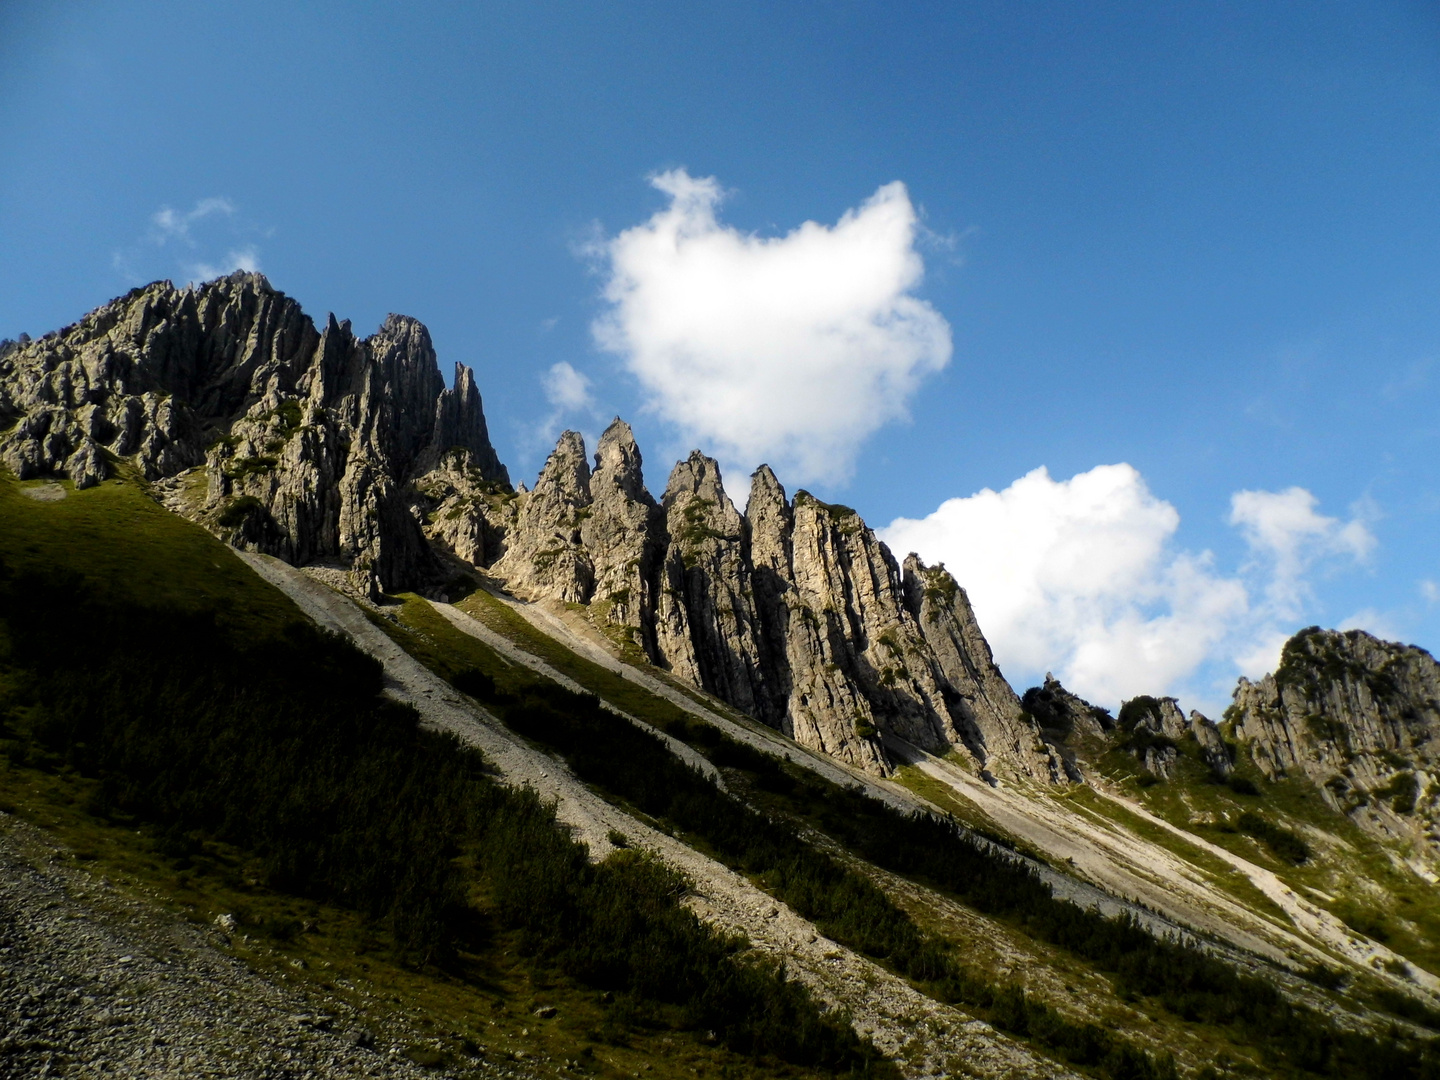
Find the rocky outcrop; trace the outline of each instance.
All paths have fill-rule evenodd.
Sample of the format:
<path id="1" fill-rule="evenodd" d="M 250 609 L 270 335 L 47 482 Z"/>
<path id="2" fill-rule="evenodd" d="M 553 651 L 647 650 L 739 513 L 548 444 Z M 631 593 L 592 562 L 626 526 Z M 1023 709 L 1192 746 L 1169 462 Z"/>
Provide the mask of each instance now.
<path id="1" fill-rule="evenodd" d="M 583 440 L 577 432 L 566 431 L 547 461 L 532 491 L 521 497 L 513 530 L 507 535 L 505 556 L 492 568 L 497 575 L 507 580 L 514 594 L 531 599 L 545 597 L 568 603 L 587 603 L 592 595 L 595 568 L 581 537 L 581 523 L 589 511 L 591 499 L 589 486 L 590 476 Z"/>
<path id="2" fill-rule="evenodd" d="M 696 451 L 673 468 L 661 504 L 665 546 L 657 598 L 656 643 L 657 653 L 673 671 L 748 713 L 773 722 L 777 708 L 762 668 L 759 626 L 753 601 L 746 523 L 724 490 L 717 462 Z"/>
<path id="3" fill-rule="evenodd" d="M 1077 737 L 1085 739 L 1104 739 L 1116 726 L 1116 720 L 1106 709 L 1095 706 L 1067 690 L 1053 674 L 1047 672 L 1043 685 L 1029 688 L 1022 697 L 1022 707 L 1033 716 L 1043 731 L 1054 741 L 1062 741 Z"/>
<path id="4" fill-rule="evenodd" d="M 1021 703 L 1027 714 L 1035 718 L 1050 745 L 1063 755 L 1067 772 L 1073 780 L 1082 781 L 1101 755 L 1116 750 L 1130 754 L 1155 779 L 1176 778 L 1178 761 L 1187 748 L 1218 778 L 1228 778 L 1233 768 L 1229 747 L 1214 723 L 1194 709 L 1187 716 L 1173 697 L 1138 696 L 1123 703 L 1118 718 L 1071 693 L 1049 672 L 1042 686 L 1027 689 Z"/>
<path id="5" fill-rule="evenodd" d="M 980 629 L 966 592 L 942 566 L 928 567 L 913 553 L 904 562 L 904 578 L 907 607 L 915 614 L 926 641 L 934 653 L 949 698 L 948 703 L 962 737 L 979 760 L 987 763 L 991 758 L 1019 764 L 1021 772 L 1032 777 L 1058 780 L 1065 770 L 1057 751 L 1038 729 L 1039 719 L 1029 715 L 994 661 L 992 651 Z"/>
<path id="6" fill-rule="evenodd" d="M 617 419 L 602 436 L 591 471 L 578 433 L 564 433 L 531 492 L 519 495 L 502 556 L 488 566 L 518 596 L 589 605 L 592 617 L 608 630 L 624 630 L 646 659 L 814 748 L 871 771 L 887 771 L 886 738 L 898 739 L 937 753 L 955 749 L 982 770 L 1049 781 L 1063 778 L 1063 768 L 1000 674 L 963 593 L 944 570 L 910 559 L 904 570 L 854 511 L 799 492 L 792 503 L 768 466 L 757 469 L 743 516 L 725 491 L 717 462 L 697 452 L 675 465 L 658 505 L 644 488 L 640 455 L 629 426 Z"/>
<path id="7" fill-rule="evenodd" d="M 644 485 L 641 454 L 629 425 L 617 417 L 600 437 L 590 481 L 589 515 L 581 522 L 581 541 L 591 557 L 595 583 L 589 602 L 604 622 L 627 633 L 630 643 L 642 647 L 654 641 L 654 592 L 658 507 Z"/>
<path id="8" fill-rule="evenodd" d="M 1225 779 L 1231 777 L 1234 767 L 1231 747 L 1223 737 L 1217 724 L 1194 709 L 1188 715 L 1190 731 L 1196 739 L 1202 759 L 1216 776 Z"/>
<path id="9" fill-rule="evenodd" d="M 369 589 L 421 584 L 441 571 L 412 510 L 414 482 L 441 465 L 484 484 L 508 488 L 508 478 L 492 447 L 471 372 L 457 365 L 454 389 L 446 389 L 427 330 L 415 320 L 391 315 L 376 334 L 362 341 L 332 315 L 320 332 L 294 301 L 277 291 L 259 274 L 237 273 L 197 287 L 178 290 L 166 281 L 133 291 L 58 332 L 0 350 L 0 458 L 18 477 L 64 476 L 83 488 L 100 482 L 122 462 L 168 491 L 167 504 L 189 514 L 239 547 L 276 555 L 295 563 L 337 558 Z M 456 535 L 457 548 L 484 556 L 482 535 L 468 541 Z"/>
<path id="10" fill-rule="evenodd" d="M 1410 841 L 1416 855 L 1431 865 L 1440 865 L 1440 841 L 1435 828 L 1440 816 L 1435 800 L 1440 752 L 1440 664 L 1425 650 L 1381 640 L 1361 631 L 1328 631 L 1313 627 L 1296 634 L 1285 645 L 1278 670 L 1255 683 L 1242 678 L 1224 717 L 1234 738 L 1268 778 L 1302 775 L 1317 785 L 1327 801 L 1377 837 Z"/>

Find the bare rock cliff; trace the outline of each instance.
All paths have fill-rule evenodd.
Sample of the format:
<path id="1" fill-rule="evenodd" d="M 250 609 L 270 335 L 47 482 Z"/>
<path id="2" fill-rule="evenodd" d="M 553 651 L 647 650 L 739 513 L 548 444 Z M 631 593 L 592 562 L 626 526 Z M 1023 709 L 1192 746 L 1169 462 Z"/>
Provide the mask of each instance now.
<path id="1" fill-rule="evenodd" d="M 420 583 L 438 573 L 438 563 L 411 509 L 410 486 L 444 458 L 486 482 L 508 486 L 508 478 L 491 447 L 478 393 L 468 369 L 457 367 L 454 391 L 445 388 L 428 333 L 418 321 L 391 315 L 376 335 L 362 340 L 332 316 L 320 332 L 297 304 L 257 274 L 237 273 L 194 288 L 177 289 L 166 281 L 132 291 L 59 332 L 0 351 L 0 460 L 19 477 L 65 476 L 82 488 L 102 482 L 121 461 L 168 491 L 167 502 L 242 548 L 274 554 L 296 563 L 338 558 L 369 588 L 396 588 Z"/>
<path id="2" fill-rule="evenodd" d="M 1257 682 L 1241 679 L 1225 718 L 1233 735 L 1267 777 L 1308 776 L 1328 802 L 1378 838 L 1407 843 L 1418 861 L 1440 868 L 1440 809 L 1435 802 L 1440 785 L 1440 664 L 1425 650 L 1381 640 L 1361 631 L 1328 631 L 1313 627 L 1294 635 L 1284 648 L 1279 669 Z"/>
<path id="3" fill-rule="evenodd" d="M 898 739 L 933 752 L 959 751 L 981 770 L 1051 782 L 1064 779 L 1064 768 L 999 672 L 963 593 L 942 567 L 928 568 L 912 557 L 903 568 L 854 511 L 799 492 L 792 503 L 768 466 L 756 470 L 744 515 L 726 494 L 717 462 L 696 451 L 675 465 L 658 504 L 644 488 L 640 454 L 628 425 L 617 419 L 602 437 L 591 469 L 579 434 L 565 432 L 531 492 L 516 499 L 513 526 L 498 521 L 491 506 L 477 504 L 476 512 L 501 538 L 505 554 L 487 565 L 517 596 L 589 605 L 598 624 L 623 631 L 647 659 L 814 748 L 871 771 L 887 771 L 886 739 Z"/>

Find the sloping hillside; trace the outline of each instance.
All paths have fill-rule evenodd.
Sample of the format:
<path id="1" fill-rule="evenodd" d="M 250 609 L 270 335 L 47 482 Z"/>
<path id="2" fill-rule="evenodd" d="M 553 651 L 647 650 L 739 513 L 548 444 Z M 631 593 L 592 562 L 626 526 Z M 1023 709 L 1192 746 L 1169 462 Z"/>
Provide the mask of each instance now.
<path id="1" fill-rule="evenodd" d="M 0 350 L 0 450 L 19 477 L 0 478 L 0 784 L 13 811 L 162 911 L 224 929 L 217 946 L 347 1016 L 368 1017 L 417 1062 L 480 1076 L 517 1065 L 541 1075 L 629 1075 L 648 1067 L 721 1075 L 1426 1077 L 1440 1069 L 1440 905 L 1435 904 L 1432 751 L 1440 721 L 1434 659 L 1363 635 L 1302 631 L 1273 678 L 1242 686 L 1219 725 L 1164 698 L 1135 698 L 1111 717 L 1050 681 L 1019 696 L 996 666 L 963 589 L 945 568 L 895 558 L 853 510 L 785 489 L 762 467 L 743 515 L 728 498 L 714 462 L 698 453 L 677 464 L 659 501 L 648 494 L 628 425 L 611 424 L 591 465 L 580 436 L 566 433 L 533 489 L 510 488 L 468 373 L 446 390 L 422 326 L 396 317 L 363 341 L 332 317 L 323 333 L 256 274 L 188 290 L 140 289 L 57 334 Z"/>

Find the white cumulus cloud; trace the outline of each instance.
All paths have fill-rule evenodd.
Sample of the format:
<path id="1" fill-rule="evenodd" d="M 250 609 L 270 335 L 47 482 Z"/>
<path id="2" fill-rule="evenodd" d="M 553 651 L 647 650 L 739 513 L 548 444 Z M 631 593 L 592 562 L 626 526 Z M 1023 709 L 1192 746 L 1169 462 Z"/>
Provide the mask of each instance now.
<path id="1" fill-rule="evenodd" d="M 682 169 L 656 175 L 651 182 L 670 202 L 647 221 L 597 245 L 608 271 L 603 296 L 610 306 L 592 327 L 598 344 L 619 356 L 646 394 L 646 405 L 695 443 L 747 470 L 765 459 L 801 481 L 845 479 L 864 439 L 882 425 L 906 415 L 907 401 L 925 376 L 942 368 L 951 356 L 950 327 L 934 308 L 912 294 L 923 278 L 923 262 L 915 247 L 919 220 L 903 183 L 888 183 L 832 226 L 809 221 L 781 237 L 764 237 L 739 231 L 716 218 L 724 193 L 715 178 L 694 178 Z"/>
<path id="2" fill-rule="evenodd" d="M 1362 519 L 1356 518 L 1347 523 L 1319 514 L 1317 497 L 1303 488 L 1293 487 L 1281 492 L 1241 491 L 1232 495 L 1229 523 L 1239 528 L 1256 558 L 1269 562 L 1271 574 L 1266 595 L 1276 614 L 1293 619 L 1302 611 L 1310 595 L 1304 574 L 1316 560 L 1328 555 L 1348 555 L 1358 561 L 1366 560 L 1376 540 Z"/>
<path id="3" fill-rule="evenodd" d="M 1230 680 L 1237 672 L 1257 676 L 1273 667 L 1279 648 L 1310 597 L 1304 574 L 1323 558 L 1362 559 L 1375 541 L 1360 521 L 1342 522 L 1319 514 L 1314 496 L 1300 488 L 1278 493 L 1241 491 L 1232 502 L 1231 523 L 1241 529 L 1252 555 L 1234 574 L 1218 571 L 1212 553 L 1178 550 L 1173 543 L 1181 521 L 1174 506 L 1152 494 L 1139 472 L 1127 464 L 1101 466 L 1057 482 L 1042 466 L 998 492 L 988 489 L 966 498 L 952 498 L 924 519 L 897 519 L 880 534 L 899 555 L 914 550 L 929 562 L 943 561 L 967 590 L 1000 665 L 1023 686 L 1051 669 L 1074 691 L 1108 706 L 1140 693 L 1189 693 L 1204 708 L 1219 704 L 1215 684 L 1195 685 L 1199 672 Z"/>

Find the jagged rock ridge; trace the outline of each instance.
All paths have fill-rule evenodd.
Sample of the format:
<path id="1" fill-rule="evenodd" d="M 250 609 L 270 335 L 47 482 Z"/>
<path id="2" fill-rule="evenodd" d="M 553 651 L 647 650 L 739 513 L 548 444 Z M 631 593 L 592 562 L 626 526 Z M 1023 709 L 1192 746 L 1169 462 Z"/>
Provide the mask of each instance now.
<path id="1" fill-rule="evenodd" d="M 488 566 L 518 596 L 589 605 L 592 614 L 648 659 L 810 746 L 866 769 L 887 770 L 886 740 L 898 739 L 936 753 L 956 749 L 980 766 L 1048 782 L 1063 778 L 1061 764 L 995 665 L 966 596 L 943 567 L 927 567 L 913 554 L 902 567 L 853 510 L 798 492 L 792 502 L 767 465 L 756 471 L 743 515 L 726 494 L 717 463 L 697 451 L 675 466 L 658 503 L 645 490 L 641 455 L 628 425 L 617 419 L 600 439 L 592 471 L 578 433 L 563 433 L 531 492 L 521 494 L 502 522 L 489 506 L 476 505 L 489 530 L 503 534 L 504 554 Z"/>
<path id="2" fill-rule="evenodd" d="M 1234 769 L 1230 750 L 1217 725 L 1198 711 L 1182 712 L 1176 698 L 1142 695 L 1125 701 L 1117 718 L 1104 708 L 1096 707 L 1068 690 L 1049 672 L 1042 686 L 1029 688 L 1021 699 L 1024 710 L 1037 721 L 1049 743 L 1062 754 L 1069 777 L 1078 782 L 1086 780 L 1086 769 L 1098 755 L 1116 749 L 1130 753 L 1153 779 L 1172 779 L 1183 742 L 1194 741 L 1200 758 L 1217 778 L 1226 779 Z"/>
<path id="3" fill-rule="evenodd" d="M 455 485 L 508 487 L 508 477 L 490 444 L 482 406 L 471 372 L 457 364 L 454 389 L 445 388 L 426 327 L 412 319 L 391 315 L 375 335 L 362 340 L 332 315 L 322 330 L 260 274 L 237 273 L 195 288 L 177 289 L 167 281 L 136 289 L 61 331 L 0 349 L 0 430 L 0 460 L 21 478 L 66 475 L 82 488 L 101 482 L 119 460 L 130 462 L 146 479 L 168 487 L 168 504 L 196 518 L 241 548 L 274 554 L 295 563 L 341 559 L 366 587 L 396 588 L 432 577 L 440 568 L 413 515 L 411 483 L 437 470 L 449 472 Z"/>

